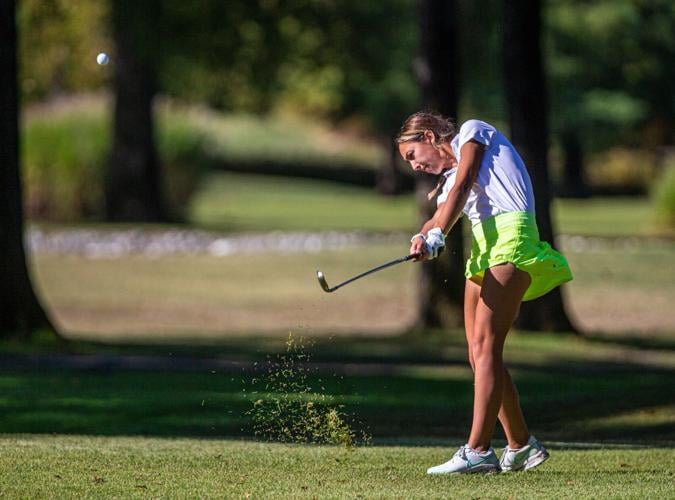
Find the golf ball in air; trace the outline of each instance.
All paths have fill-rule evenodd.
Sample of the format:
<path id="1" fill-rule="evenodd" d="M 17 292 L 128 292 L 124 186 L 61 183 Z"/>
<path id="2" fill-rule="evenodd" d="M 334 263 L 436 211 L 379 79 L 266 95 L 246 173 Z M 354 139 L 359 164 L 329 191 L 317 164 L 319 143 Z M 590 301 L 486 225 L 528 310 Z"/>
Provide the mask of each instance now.
<path id="1" fill-rule="evenodd" d="M 109 56 L 105 53 L 99 53 L 96 58 L 97 63 L 100 65 L 106 65 L 109 61 Z"/>

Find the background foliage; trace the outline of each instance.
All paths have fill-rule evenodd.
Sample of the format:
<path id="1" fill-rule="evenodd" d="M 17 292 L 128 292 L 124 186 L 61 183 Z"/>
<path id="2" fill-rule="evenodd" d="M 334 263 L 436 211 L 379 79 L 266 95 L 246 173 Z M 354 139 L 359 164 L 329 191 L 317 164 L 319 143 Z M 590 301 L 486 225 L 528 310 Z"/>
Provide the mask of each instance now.
<path id="1" fill-rule="evenodd" d="M 210 166 L 239 162 L 254 170 L 259 162 L 279 162 L 282 171 L 289 161 L 327 168 L 335 157 L 327 143 L 342 151 L 347 163 L 373 169 L 386 159 L 391 137 L 402 118 L 420 105 L 415 76 L 418 27 L 414 0 L 376 2 L 307 0 L 234 2 L 165 0 L 156 20 L 162 45 L 156 57 L 159 64 L 161 92 L 176 102 L 203 107 L 230 117 L 230 134 L 206 129 L 218 120 L 191 122 L 192 131 L 164 113 L 158 137 L 172 204 L 177 207 L 188 199 L 204 166 L 205 134 L 208 138 Z M 559 182 L 566 153 L 560 137 L 573 132 L 584 151 L 586 178 L 593 189 L 647 194 L 671 156 L 675 136 L 675 100 L 672 93 L 675 69 L 675 4 L 667 0 L 604 0 L 590 3 L 578 0 L 549 0 L 544 3 L 544 43 L 549 81 L 554 181 Z M 22 99 L 28 104 L 54 99 L 60 95 L 105 90 L 110 83 L 115 56 L 107 68 L 93 63 L 97 51 L 111 51 L 108 3 L 85 0 L 26 0 L 20 3 Z M 74 123 L 60 115 L 42 125 L 39 112 L 26 118 L 25 160 L 28 167 L 29 215 L 40 217 L 49 211 L 53 218 L 73 219 L 95 215 L 100 207 L 100 189 L 84 190 L 104 161 L 110 141 L 107 119 L 93 117 L 109 111 L 94 103 L 90 111 L 78 106 L 86 139 L 73 146 Z M 506 129 L 502 87 L 501 2 L 494 0 L 459 1 L 461 66 L 457 74 L 464 87 L 459 119 L 477 115 Z M 304 123 L 314 130 L 341 130 L 342 137 L 318 143 L 316 135 L 306 136 Z M 364 148 L 378 152 L 367 155 L 350 155 L 351 150 Z M 298 116 L 294 123 L 274 121 L 276 116 Z M 266 119 L 284 126 L 264 126 Z"/>

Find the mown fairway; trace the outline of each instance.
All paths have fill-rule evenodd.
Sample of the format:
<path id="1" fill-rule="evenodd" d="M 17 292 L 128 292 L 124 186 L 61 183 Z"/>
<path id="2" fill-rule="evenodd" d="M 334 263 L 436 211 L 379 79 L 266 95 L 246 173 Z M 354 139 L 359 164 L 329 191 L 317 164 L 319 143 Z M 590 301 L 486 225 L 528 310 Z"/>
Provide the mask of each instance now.
<path id="1" fill-rule="evenodd" d="M 252 420 L 247 413 L 258 399 L 274 399 L 286 390 L 258 383 L 277 368 L 269 364 L 285 351 L 283 339 L 235 339 L 212 346 L 118 346 L 111 356 L 99 345 L 73 346 L 86 356 L 69 357 L 64 353 L 36 364 L 29 358 L 6 358 L 0 377 L 3 411 L 0 417 L 0 432 L 61 433 L 108 435 L 208 436 L 253 436 Z M 588 340 L 552 334 L 515 334 L 508 342 L 505 357 L 520 391 L 521 400 L 534 432 L 546 440 L 662 443 L 675 441 L 675 396 L 671 390 L 675 380 L 675 356 L 672 343 L 644 346 L 600 338 Z M 319 340 L 301 351 L 312 358 L 303 384 L 312 390 L 298 394 L 299 405 L 313 393 L 325 395 L 330 405 L 343 405 L 344 411 L 358 420 L 353 426 L 367 430 L 375 440 L 387 438 L 424 439 L 434 437 L 463 439 L 470 421 L 473 390 L 461 332 L 452 332 L 450 339 L 436 331 L 423 334 L 383 339 L 338 338 Z M 236 364 L 217 363 L 221 360 L 233 360 Z M 301 375 L 291 373 L 289 381 Z M 297 356 L 298 363 L 308 360 Z"/>
<path id="2" fill-rule="evenodd" d="M 417 230 L 417 209 L 412 195 L 389 197 L 373 196 L 372 190 L 322 181 L 226 173 L 218 173 L 209 175 L 193 199 L 189 213 L 191 222 L 198 225 L 230 231 L 235 230 L 330 230 L 407 231 Z M 653 208 L 647 198 L 592 198 L 586 200 L 558 199 L 553 202 L 553 213 L 557 231 L 563 234 L 574 234 L 604 236 L 643 236 L 666 231 L 656 224 Z"/>
<path id="3" fill-rule="evenodd" d="M 675 473 L 675 357 L 674 274 L 672 240 L 647 238 L 635 215 L 649 210 L 646 204 L 619 200 L 606 205 L 560 204 L 557 211 L 562 232 L 592 237 L 563 239 L 563 249 L 575 271 L 575 280 L 564 288 L 570 315 L 585 335 L 511 332 L 504 356 L 512 371 L 532 432 L 551 448 L 552 459 L 540 469 L 523 474 L 468 477 L 426 477 L 426 468 L 446 460 L 467 439 L 473 391 L 462 330 L 404 333 L 414 316 L 415 266 L 406 264 L 384 271 L 330 295 L 321 292 L 314 274 L 319 267 L 332 284 L 407 251 L 406 241 L 317 253 L 145 256 L 94 259 L 76 255 L 33 254 L 30 265 L 39 292 L 64 334 L 76 342 L 66 347 L 51 345 L 29 349 L 6 342 L 0 372 L 0 497 L 228 497 L 647 498 L 668 498 Z M 345 230 L 406 231 L 415 224 L 408 200 L 371 202 L 358 190 L 324 187 L 328 191 L 315 193 L 313 183 L 291 192 L 283 186 L 239 178 L 213 187 L 193 211 L 199 224 L 229 230 Z M 250 411 L 255 401 L 285 396 L 259 385 L 283 350 L 288 333 L 305 338 L 309 392 L 289 395 L 303 405 L 316 395 L 344 412 L 353 428 L 370 433 L 372 445 L 356 447 L 278 444 L 254 433 Z M 607 225 L 609 211 L 627 214 L 621 224 Z M 503 433 L 498 429 L 494 446 L 503 446 Z M 232 203 L 225 212 L 218 212 L 218 201 Z M 339 193 L 341 213 L 332 204 Z M 236 198 L 248 189 L 251 199 Z M 302 200 L 289 209 L 294 196 Z M 272 204 L 275 219 L 267 219 Z"/>
<path id="4" fill-rule="evenodd" d="M 313 356 L 306 383 L 332 405 L 341 405 L 355 427 L 370 432 L 373 444 L 349 449 L 342 446 L 286 445 L 255 441 L 248 411 L 259 398 L 279 398 L 281 394 L 261 391 L 255 380 L 265 376 L 265 362 L 284 350 L 280 339 L 232 339 L 218 346 L 117 347 L 113 356 L 101 353 L 102 346 L 81 344 L 75 348 L 90 355 L 73 357 L 61 355 L 36 365 L 33 358 L 6 358 L 0 377 L 3 411 L 0 421 L 0 493 L 4 497 L 282 497 L 591 498 L 665 498 L 670 496 L 675 469 L 675 401 L 673 394 L 675 356 L 672 344 L 660 342 L 653 347 L 600 338 L 586 340 L 558 334 L 514 334 L 506 354 L 533 432 L 551 447 L 552 459 L 540 469 L 517 475 L 430 478 L 425 475 L 426 468 L 446 460 L 464 440 L 471 414 L 472 386 L 459 331 L 449 338 L 437 331 L 423 335 L 383 339 L 327 339 L 306 350 Z M 238 365 L 225 367 L 216 363 L 223 358 L 238 360 Z M 498 431 L 494 446 L 503 446 L 503 435 Z M 127 368 L 114 368 L 120 358 L 127 362 Z M 185 359 L 179 370 L 171 363 Z"/>
<path id="5" fill-rule="evenodd" d="M 215 174 L 192 200 L 191 223 L 228 232 L 293 231 L 336 231 L 400 232 L 392 243 L 345 250 L 295 254 L 241 254 L 219 258 L 206 254 L 151 258 L 140 256 L 92 259 L 74 255 L 56 256 L 38 254 L 32 258 L 32 269 L 42 295 L 65 334 L 72 336 L 110 341 L 183 339 L 207 341 L 235 335 L 298 332 L 305 334 L 397 334 L 414 320 L 415 264 L 406 264 L 378 273 L 332 295 L 320 293 L 314 270 L 324 270 L 331 285 L 408 251 L 407 235 L 416 231 L 416 209 L 410 196 L 396 198 L 374 197 L 371 190 L 327 182 L 234 174 Z M 581 329 L 596 334 L 618 333 L 629 336 L 670 336 L 675 330 L 675 266 L 671 265 L 675 254 L 673 239 L 649 237 L 656 231 L 648 199 L 557 200 L 554 206 L 556 228 L 564 236 L 557 243 L 569 260 L 576 278 L 564 288 L 570 315 Z"/>
<path id="6" fill-rule="evenodd" d="M 671 450 L 662 448 L 572 449 L 559 445 L 551 446 L 552 458 L 540 469 L 520 474 L 452 477 L 425 477 L 424 468 L 447 458 L 449 447 L 379 446 L 349 450 L 332 447 L 313 447 L 217 440 L 173 439 L 14 436 L 0 439 L 0 493 L 3 497 L 134 498 L 245 498 L 276 497 L 421 498 L 666 498 L 671 495 L 675 458 Z"/>
<path id="7" fill-rule="evenodd" d="M 399 245 L 378 245 L 340 251 L 313 253 L 213 256 L 207 254 L 151 258 L 143 256 L 92 259 L 81 256 L 36 255 L 33 259 L 33 269 L 39 289 L 61 328 L 68 336 L 113 341 L 221 340 L 233 335 L 301 333 L 305 335 L 397 334 L 414 320 L 415 263 L 403 264 L 368 277 L 333 294 L 326 294 L 320 289 L 315 276 L 316 268 L 324 271 L 331 285 L 406 252 L 405 240 Z M 647 240 L 630 247 L 610 241 L 565 251 L 576 278 L 563 288 L 571 316 L 583 330 L 597 334 L 618 333 L 629 336 L 670 336 L 675 330 L 675 266 L 667 264 L 675 253 L 675 243 Z"/>

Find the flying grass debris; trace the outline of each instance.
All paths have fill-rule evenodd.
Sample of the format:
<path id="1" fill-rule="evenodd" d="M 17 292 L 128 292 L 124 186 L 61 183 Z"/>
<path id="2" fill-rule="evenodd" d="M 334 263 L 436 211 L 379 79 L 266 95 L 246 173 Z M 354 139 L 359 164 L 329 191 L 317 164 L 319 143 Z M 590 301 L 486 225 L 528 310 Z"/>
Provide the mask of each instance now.
<path id="1" fill-rule="evenodd" d="M 354 446 L 357 442 L 368 443 L 371 437 L 364 431 L 358 431 L 349 424 L 356 419 L 343 412 L 343 405 L 334 404 L 331 396 L 314 390 L 310 384 L 311 370 L 307 367 L 310 357 L 305 351 L 304 343 L 302 338 L 297 339 L 290 333 L 285 346 L 285 352 L 278 355 L 276 360 L 262 377 L 253 379 L 253 389 L 249 394 L 258 396 L 252 400 L 252 406 L 245 414 L 251 417 L 254 433 L 257 437 L 269 440 L 291 443 L 337 444 L 349 447 Z"/>

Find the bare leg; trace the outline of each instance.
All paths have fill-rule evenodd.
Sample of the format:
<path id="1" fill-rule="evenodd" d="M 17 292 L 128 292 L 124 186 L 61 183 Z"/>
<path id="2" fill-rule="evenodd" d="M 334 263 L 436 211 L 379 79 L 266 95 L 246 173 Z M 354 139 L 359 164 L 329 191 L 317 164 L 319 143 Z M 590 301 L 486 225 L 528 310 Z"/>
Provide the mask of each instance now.
<path id="1" fill-rule="evenodd" d="M 529 432 L 521 409 L 517 390 L 506 367 L 504 367 L 504 376 L 502 402 L 498 416 L 500 422 L 504 428 L 509 448 L 520 448 L 528 442 Z M 481 286 L 467 279 L 465 290 L 464 309 L 465 327 L 468 349 L 468 356 L 472 369 L 475 370 L 473 355 L 471 349 L 476 308 L 480 297 Z"/>
<path id="2" fill-rule="evenodd" d="M 509 263 L 489 269 L 486 273 L 481 288 L 473 283 L 467 282 L 467 299 L 465 303 L 465 318 L 470 361 L 474 370 L 475 387 L 473 424 L 468 443 L 473 449 L 488 450 L 498 415 L 503 418 L 504 427 L 510 447 L 519 447 L 525 444 L 529 435 L 519 406 L 517 393 L 510 377 L 503 364 L 502 357 L 504 341 L 516 315 L 523 295 L 530 283 L 530 276 Z M 475 286 L 480 292 L 477 298 Z"/>
<path id="3" fill-rule="evenodd" d="M 527 444 L 530 435 L 519 401 L 518 393 L 516 388 L 507 369 L 504 367 L 504 375 L 502 403 L 498 415 L 507 439 L 508 446 L 513 449 L 521 448 Z"/>

